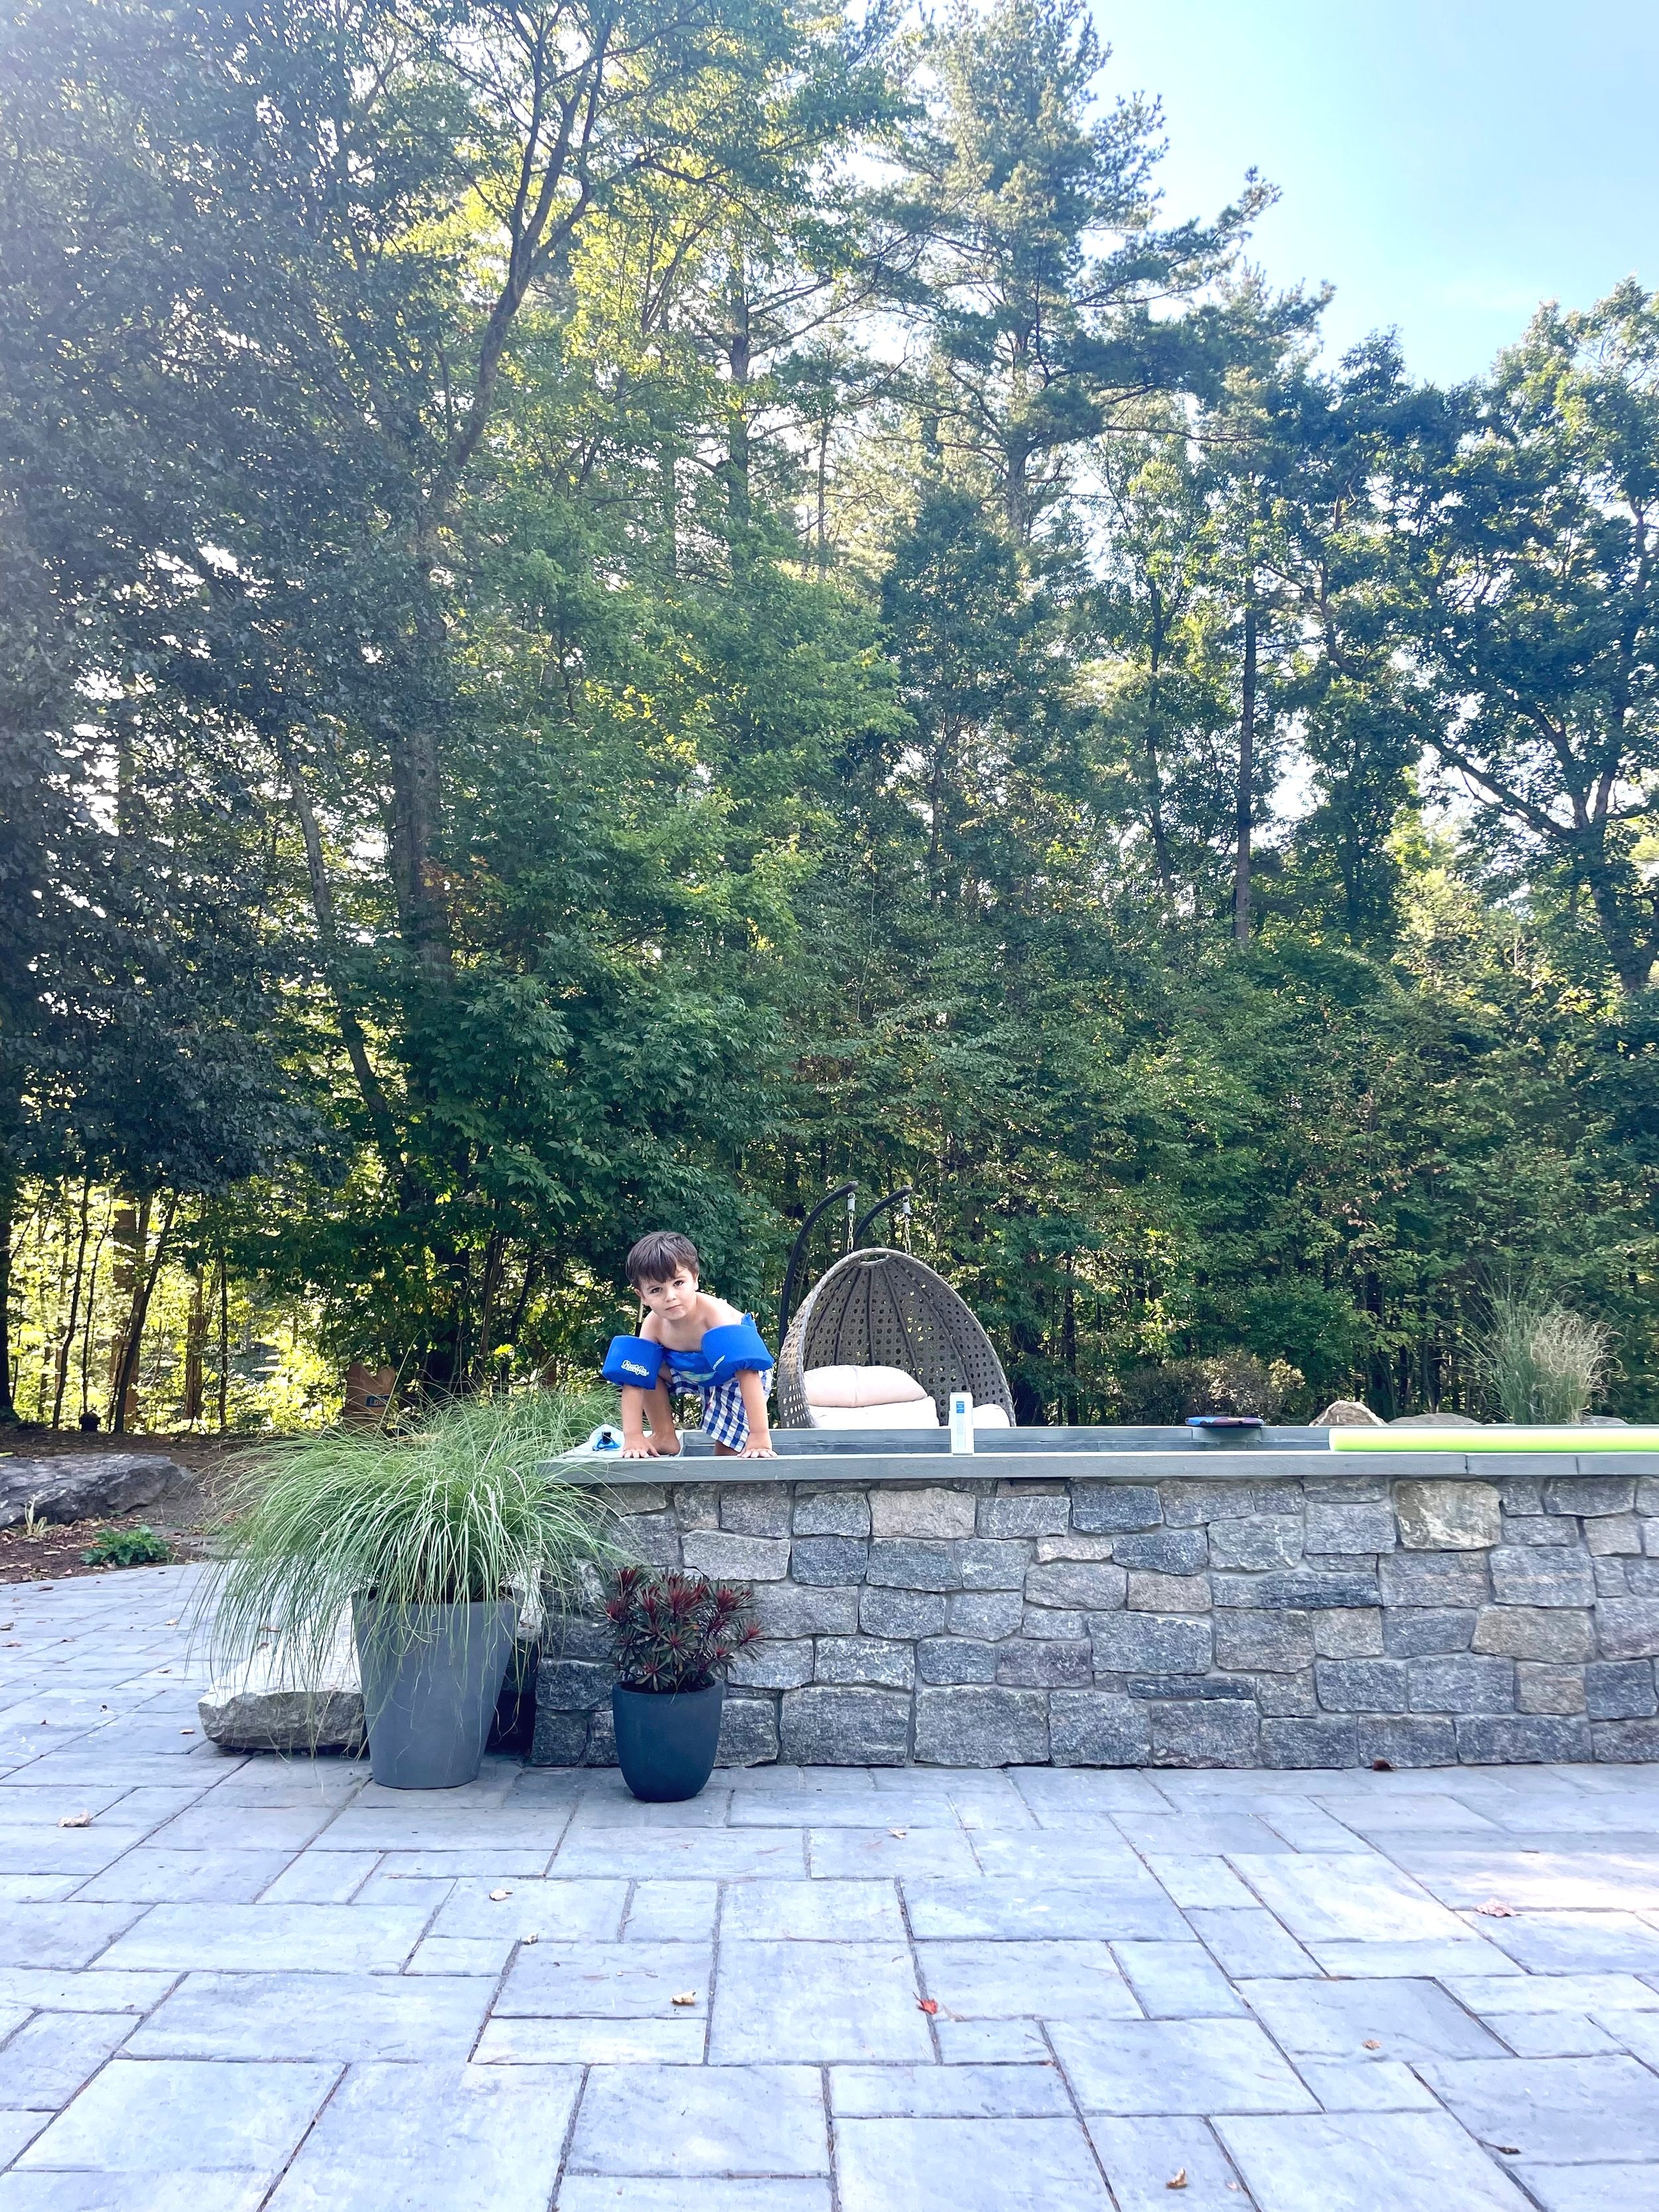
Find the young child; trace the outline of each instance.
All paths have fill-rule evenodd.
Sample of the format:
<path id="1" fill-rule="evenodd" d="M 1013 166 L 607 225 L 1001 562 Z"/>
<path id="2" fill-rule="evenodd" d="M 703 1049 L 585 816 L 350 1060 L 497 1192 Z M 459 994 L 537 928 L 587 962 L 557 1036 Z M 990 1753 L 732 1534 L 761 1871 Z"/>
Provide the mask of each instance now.
<path id="1" fill-rule="evenodd" d="M 677 1232 L 654 1231 L 638 1240 L 625 1260 L 627 1279 L 648 1311 L 640 1336 L 615 1336 L 602 1370 L 605 1378 L 620 1387 L 623 1458 L 677 1455 L 681 1446 L 673 1418 L 672 1396 L 676 1390 L 696 1389 L 702 1395 L 702 1429 L 714 1438 L 717 1455 L 774 1458 L 765 1404 L 773 1362 L 751 1316 L 700 1289 L 700 1257 L 691 1240 Z"/>

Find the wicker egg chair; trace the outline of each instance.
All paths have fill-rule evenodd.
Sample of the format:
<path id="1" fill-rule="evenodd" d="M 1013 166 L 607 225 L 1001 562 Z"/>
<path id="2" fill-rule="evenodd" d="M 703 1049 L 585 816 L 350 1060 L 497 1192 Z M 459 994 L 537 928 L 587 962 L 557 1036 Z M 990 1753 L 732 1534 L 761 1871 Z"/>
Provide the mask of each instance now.
<path id="1" fill-rule="evenodd" d="M 781 1427 L 817 1427 L 804 1381 L 808 1370 L 830 1365 L 896 1367 L 915 1376 L 933 1398 L 941 1425 L 947 1420 L 951 1390 L 969 1389 L 976 1407 L 997 1405 L 1012 1425 L 1016 1417 L 1006 1376 L 985 1331 L 963 1301 L 939 1274 L 903 1251 L 880 1247 L 849 1252 L 829 1268 L 810 1291 L 789 1326 L 778 1361 L 776 1389 Z"/>

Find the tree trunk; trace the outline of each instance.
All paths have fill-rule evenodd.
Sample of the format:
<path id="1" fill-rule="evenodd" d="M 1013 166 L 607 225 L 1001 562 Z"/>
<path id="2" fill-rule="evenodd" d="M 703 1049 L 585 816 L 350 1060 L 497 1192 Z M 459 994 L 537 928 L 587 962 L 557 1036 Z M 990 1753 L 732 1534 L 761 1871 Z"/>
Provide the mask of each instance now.
<path id="1" fill-rule="evenodd" d="M 199 1267 L 192 1272 L 191 1304 L 187 1321 L 183 1386 L 183 1413 L 186 1426 L 193 1430 L 201 1418 L 204 1399 L 204 1357 L 207 1330 L 204 1282 Z"/>
<path id="2" fill-rule="evenodd" d="M 177 1195 L 170 1195 L 154 1252 L 148 1265 L 140 1267 L 114 1395 L 112 1426 L 117 1433 L 125 1432 L 129 1405 L 137 1412 L 136 1381 L 142 1339 L 150 1303 L 177 1207 Z M 152 1202 L 147 1198 L 141 1207 L 143 1232 L 139 1249 L 142 1255 L 146 1243 Z"/>
<path id="3" fill-rule="evenodd" d="M 111 1232 L 115 1249 L 112 1285 L 118 1298 L 125 1297 L 128 1310 L 111 1344 L 108 1375 L 107 1425 L 112 1433 L 124 1433 L 137 1410 L 133 1380 L 136 1366 L 127 1361 L 127 1351 L 141 1301 L 152 1201 L 148 1196 L 141 1201 L 124 1200 L 117 1208 Z"/>
<path id="4" fill-rule="evenodd" d="M 1251 845 L 1257 674 L 1257 615 L 1253 590 L 1245 607 L 1238 779 L 1236 800 L 1236 848 L 1233 936 L 1240 944 L 1249 941 L 1251 927 Z"/>
<path id="5" fill-rule="evenodd" d="M 70 1360 L 79 1318 L 80 1303 L 88 1238 L 91 1177 L 85 1176 L 79 1212 L 79 1240 L 69 1311 L 58 1354 L 51 1424 L 54 1431 L 60 1427 Z"/>
<path id="6" fill-rule="evenodd" d="M 1604 824 L 1594 824 L 1594 842 L 1586 840 L 1581 866 L 1608 957 L 1625 994 L 1634 995 L 1647 988 L 1655 963 L 1654 940 L 1640 941 L 1621 901 L 1614 868 L 1607 854 Z"/>
<path id="7" fill-rule="evenodd" d="M 0 1164 L 0 1427 L 16 1425 L 18 1419 L 14 1401 L 11 1344 L 9 1328 L 14 1222 L 20 1176 L 8 1159 Z"/>

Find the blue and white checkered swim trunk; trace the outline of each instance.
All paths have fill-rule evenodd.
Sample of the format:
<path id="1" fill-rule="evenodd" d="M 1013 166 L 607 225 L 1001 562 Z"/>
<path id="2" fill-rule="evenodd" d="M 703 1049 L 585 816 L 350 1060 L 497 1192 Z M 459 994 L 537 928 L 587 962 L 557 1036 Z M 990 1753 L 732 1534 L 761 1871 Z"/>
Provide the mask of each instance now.
<path id="1" fill-rule="evenodd" d="M 740 1377 L 734 1377 L 725 1382 L 702 1386 L 702 1408 L 701 1429 L 717 1443 L 739 1452 L 748 1441 L 749 1424 L 742 1398 Z M 774 1370 L 769 1368 L 761 1373 L 763 1393 L 769 1395 Z"/>

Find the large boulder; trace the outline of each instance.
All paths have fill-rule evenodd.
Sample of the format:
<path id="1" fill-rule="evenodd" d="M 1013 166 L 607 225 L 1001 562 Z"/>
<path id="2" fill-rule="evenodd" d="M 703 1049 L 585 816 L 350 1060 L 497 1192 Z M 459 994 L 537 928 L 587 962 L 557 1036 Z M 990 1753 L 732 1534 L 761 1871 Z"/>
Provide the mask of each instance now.
<path id="1" fill-rule="evenodd" d="M 43 1458 L 0 1459 L 0 1528 L 24 1522 L 32 1506 L 35 1518 L 44 1522 L 67 1523 L 122 1515 L 163 1502 L 188 1490 L 192 1480 L 190 1473 L 172 1458 L 153 1453 L 106 1452 L 68 1454 Z"/>
<path id="2" fill-rule="evenodd" d="M 321 1668 L 314 1671 L 297 1666 L 284 1644 L 274 1638 L 244 1669 L 214 1681 L 198 1701 L 198 1716 L 204 1733 L 223 1749 L 307 1754 L 319 1751 L 358 1751 L 366 1741 L 363 1699 L 355 1643 L 348 1618 L 343 1620 Z"/>

